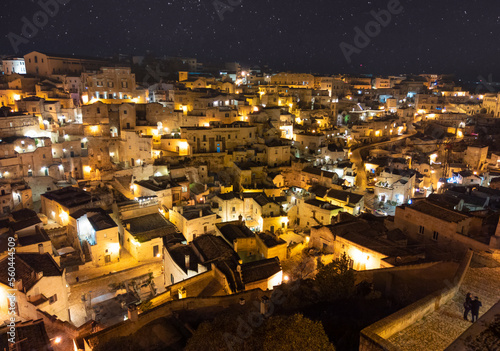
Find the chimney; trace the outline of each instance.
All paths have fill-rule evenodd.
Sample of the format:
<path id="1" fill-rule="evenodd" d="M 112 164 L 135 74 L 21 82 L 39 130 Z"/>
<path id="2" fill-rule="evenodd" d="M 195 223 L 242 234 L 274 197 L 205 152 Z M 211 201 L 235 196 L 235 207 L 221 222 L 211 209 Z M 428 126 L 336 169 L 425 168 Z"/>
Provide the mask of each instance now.
<path id="1" fill-rule="evenodd" d="M 237 271 L 239 275 L 241 281 L 243 282 L 242 271 L 241 265 L 240 263 L 237 267 Z"/>
<path id="2" fill-rule="evenodd" d="M 183 214 L 183 207 L 178 207 L 178 211 L 182 216 Z"/>
<path id="3" fill-rule="evenodd" d="M 43 244 L 38 244 L 38 250 L 40 255 L 44 254 L 44 249 Z"/>
<path id="4" fill-rule="evenodd" d="M 133 322 L 136 322 L 138 319 L 138 312 L 137 307 L 135 304 L 131 304 L 129 305 L 128 306 L 128 319 Z"/>
<path id="5" fill-rule="evenodd" d="M 188 270 L 190 266 L 190 256 L 191 255 L 187 254 L 185 256 L 185 264 L 186 270 Z"/>
<path id="6" fill-rule="evenodd" d="M 267 296 L 263 296 L 261 299 L 260 306 L 260 313 L 265 316 L 265 315 L 269 314 L 270 308 L 270 302 L 268 297 Z"/>
<path id="7" fill-rule="evenodd" d="M 348 195 L 346 201 L 348 205 L 350 202 L 350 195 Z"/>
<path id="8" fill-rule="evenodd" d="M 203 216 L 203 209 L 200 209 L 199 212 L 199 217 L 202 218 Z"/>

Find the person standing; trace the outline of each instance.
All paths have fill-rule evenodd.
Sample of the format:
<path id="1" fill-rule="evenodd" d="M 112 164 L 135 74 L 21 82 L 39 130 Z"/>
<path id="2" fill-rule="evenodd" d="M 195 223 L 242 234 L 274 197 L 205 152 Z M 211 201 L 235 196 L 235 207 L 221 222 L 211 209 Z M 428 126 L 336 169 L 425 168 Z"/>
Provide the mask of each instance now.
<path id="1" fill-rule="evenodd" d="M 482 305 L 477 296 L 476 295 L 474 299 L 471 303 L 472 318 L 472 322 L 474 322 L 478 320 L 479 310 Z"/>
<path id="2" fill-rule="evenodd" d="M 468 321 L 468 315 L 471 310 L 472 304 L 472 300 L 471 293 L 468 293 L 467 292 L 465 301 L 463 305 L 464 307 L 464 314 L 463 316 L 464 320 Z"/>

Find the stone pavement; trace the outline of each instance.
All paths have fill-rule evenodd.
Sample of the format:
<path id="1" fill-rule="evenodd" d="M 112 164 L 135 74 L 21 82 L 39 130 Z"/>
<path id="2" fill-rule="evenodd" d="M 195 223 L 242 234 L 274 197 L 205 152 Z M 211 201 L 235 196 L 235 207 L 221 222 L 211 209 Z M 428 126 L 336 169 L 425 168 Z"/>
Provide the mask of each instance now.
<path id="1" fill-rule="evenodd" d="M 445 349 L 467 329 L 471 326 L 471 322 L 463 320 L 463 304 L 466 293 L 471 292 L 473 297 L 478 296 L 483 306 L 480 310 L 479 318 L 500 300 L 500 268 L 469 268 L 462 285 L 456 296 L 450 301 L 439 309 L 409 327 L 390 337 L 388 340 L 398 347 L 403 351 L 418 351 L 422 350 L 431 351 L 440 351 Z"/>
<path id="2" fill-rule="evenodd" d="M 103 276 L 125 271 L 135 268 L 148 265 L 155 265 L 163 261 L 160 259 L 156 258 L 146 261 L 136 261 L 126 250 L 122 249 L 121 254 L 120 261 L 103 266 L 97 267 L 92 266 L 81 270 L 67 273 L 66 278 L 67 282 L 70 286 L 90 280 L 103 277 Z M 79 283 L 75 282 L 77 277 L 79 278 Z"/>
<path id="3" fill-rule="evenodd" d="M 109 284 L 121 282 L 151 273 L 153 273 L 156 286 L 159 292 L 164 292 L 162 272 L 163 264 L 161 259 L 154 259 L 150 261 L 138 262 L 123 249 L 122 256 L 119 262 L 100 267 L 92 267 L 79 271 L 67 273 L 66 277 L 68 282 L 69 302 L 71 320 L 76 326 L 80 326 L 91 318 L 86 309 L 82 297 L 90 298 L 94 301 L 99 301 L 108 300 L 110 296 Z M 76 277 L 80 279 L 76 283 Z"/>

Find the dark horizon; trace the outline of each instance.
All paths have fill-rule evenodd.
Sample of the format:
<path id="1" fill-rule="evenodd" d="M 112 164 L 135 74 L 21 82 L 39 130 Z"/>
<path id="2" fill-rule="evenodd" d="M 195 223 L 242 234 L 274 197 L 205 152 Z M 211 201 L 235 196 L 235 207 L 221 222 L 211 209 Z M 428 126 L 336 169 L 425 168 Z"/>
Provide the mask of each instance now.
<path id="1" fill-rule="evenodd" d="M 244 65 L 267 65 L 277 71 L 289 71 L 326 74 L 371 74 L 375 75 L 420 74 L 453 74 L 458 78 L 475 81 L 480 77 L 499 76 L 499 71 L 492 58 L 499 53 L 499 37 L 495 35 L 500 21 L 496 14 L 497 4 L 491 0 L 480 2 L 476 0 L 458 4 L 449 0 L 438 2 L 409 0 L 398 3 L 394 0 L 378 3 L 356 0 L 349 4 L 320 0 L 313 3 L 304 1 L 262 0 L 177 1 L 165 2 L 154 0 L 141 2 L 109 0 L 104 3 L 92 0 L 83 3 L 70 0 L 58 0 L 68 4 L 62 5 L 56 0 L 29 1 L 22 7 L 13 2 L 5 3 L 0 25 L 3 35 L 0 41 L 5 54 L 24 54 L 33 51 L 103 57 L 119 54 L 142 56 L 149 50 L 157 55 L 195 57 L 201 62 L 238 62 Z M 398 9 L 378 28 L 370 27 L 375 32 L 360 48 L 355 45 L 356 27 L 365 33 L 368 23 L 375 21 L 374 15 L 391 7 Z M 37 32 L 29 40 L 22 36 L 24 16 L 31 24 L 37 11 L 53 12 L 39 18 L 43 28 L 36 28 Z M 340 45 L 354 49 L 347 58 Z M 46 8 L 40 4 L 52 4 Z"/>

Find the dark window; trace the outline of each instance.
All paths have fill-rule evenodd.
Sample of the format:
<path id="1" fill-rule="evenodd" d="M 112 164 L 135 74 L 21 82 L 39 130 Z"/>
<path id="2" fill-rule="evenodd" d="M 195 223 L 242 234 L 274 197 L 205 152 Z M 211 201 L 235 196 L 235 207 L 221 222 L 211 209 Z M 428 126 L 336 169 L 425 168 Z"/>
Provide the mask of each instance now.
<path id="1" fill-rule="evenodd" d="M 424 234 L 425 230 L 424 226 L 419 226 L 419 234 Z"/>
<path id="2" fill-rule="evenodd" d="M 437 241 L 438 239 L 439 233 L 436 231 L 434 231 L 433 234 L 433 240 Z"/>
<path id="3" fill-rule="evenodd" d="M 55 294 L 49 298 L 50 305 L 51 304 L 52 304 L 56 302 L 57 300 L 57 294 Z"/>

